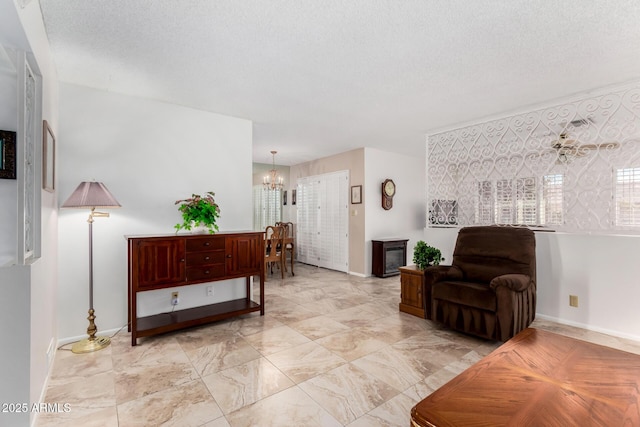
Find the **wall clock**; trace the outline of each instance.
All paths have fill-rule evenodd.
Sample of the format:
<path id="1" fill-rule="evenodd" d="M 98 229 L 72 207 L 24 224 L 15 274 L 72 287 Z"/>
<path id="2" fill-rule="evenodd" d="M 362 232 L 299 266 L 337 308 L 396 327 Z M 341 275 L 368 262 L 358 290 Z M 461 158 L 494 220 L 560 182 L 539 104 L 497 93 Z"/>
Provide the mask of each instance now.
<path id="1" fill-rule="evenodd" d="M 382 208 L 386 210 L 390 210 L 393 206 L 393 198 L 396 192 L 396 187 L 394 182 L 390 179 L 386 179 L 382 184 Z"/>

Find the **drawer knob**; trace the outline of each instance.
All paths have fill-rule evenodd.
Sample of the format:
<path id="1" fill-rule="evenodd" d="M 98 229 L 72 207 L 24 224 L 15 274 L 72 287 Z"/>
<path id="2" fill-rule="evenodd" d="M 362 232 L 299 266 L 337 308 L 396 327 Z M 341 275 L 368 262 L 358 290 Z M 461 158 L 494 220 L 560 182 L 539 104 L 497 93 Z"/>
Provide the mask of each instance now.
<path id="1" fill-rule="evenodd" d="M 207 270 L 206 269 L 205 274 L 209 274 L 210 272 L 211 271 Z"/>
<path id="2" fill-rule="evenodd" d="M 203 259 L 208 260 L 211 258 L 209 256 L 204 256 L 206 257 Z"/>
<path id="3" fill-rule="evenodd" d="M 232 255 L 231 254 L 227 254 L 226 257 L 228 258 L 232 258 Z"/>
<path id="4" fill-rule="evenodd" d="M 209 246 L 210 244 L 210 242 L 206 242 L 205 241 L 204 246 Z"/>

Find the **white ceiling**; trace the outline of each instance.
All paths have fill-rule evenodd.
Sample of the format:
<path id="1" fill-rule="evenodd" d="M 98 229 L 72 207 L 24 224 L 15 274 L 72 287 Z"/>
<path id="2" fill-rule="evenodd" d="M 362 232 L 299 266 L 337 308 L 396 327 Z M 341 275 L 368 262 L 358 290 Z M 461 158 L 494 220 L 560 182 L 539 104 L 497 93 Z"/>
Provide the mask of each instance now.
<path id="1" fill-rule="evenodd" d="M 424 133 L 458 123 L 463 123 L 606 86 L 640 80 L 640 0 L 197 0 L 39 0 L 61 81 L 159 100 L 254 120 L 254 162 L 271 163 L 270 150 L 277 150 L 276 164 L 291 165 L 364 146 L 424 157 Z"/>

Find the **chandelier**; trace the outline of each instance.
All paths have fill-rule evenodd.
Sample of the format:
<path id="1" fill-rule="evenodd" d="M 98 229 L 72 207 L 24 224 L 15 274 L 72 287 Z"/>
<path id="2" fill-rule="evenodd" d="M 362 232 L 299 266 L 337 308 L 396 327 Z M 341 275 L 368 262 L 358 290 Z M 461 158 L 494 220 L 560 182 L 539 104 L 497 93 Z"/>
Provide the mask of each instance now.
<path id="1" fill-rule="evenodd" d="M 280 176 L 278 176 L 278 172 L 275 167 L 275 155 L 278 151 L 271 151 L 272 157 L 272 168 L 267 176 L 263 177 L 263 186 L 265 190 L 274 190 L 283 188 L 283 178 Z"/>

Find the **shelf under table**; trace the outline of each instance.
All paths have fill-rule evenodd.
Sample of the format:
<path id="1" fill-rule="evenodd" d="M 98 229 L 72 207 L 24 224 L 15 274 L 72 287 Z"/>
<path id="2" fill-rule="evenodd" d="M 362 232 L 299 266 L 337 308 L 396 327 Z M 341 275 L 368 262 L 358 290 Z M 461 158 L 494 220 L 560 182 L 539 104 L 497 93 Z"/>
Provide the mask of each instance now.
<path id="1" fill-rule="evenodd" d="M 261 305 L 247 298 L 242 298 L 208 305 L 179 310 L 172 312 L 164 313 L 143 317 L 137 318 L 137 337 L 144 337 L 175 330 L 187 327 L 199 325 L 261 310 Z"/>

